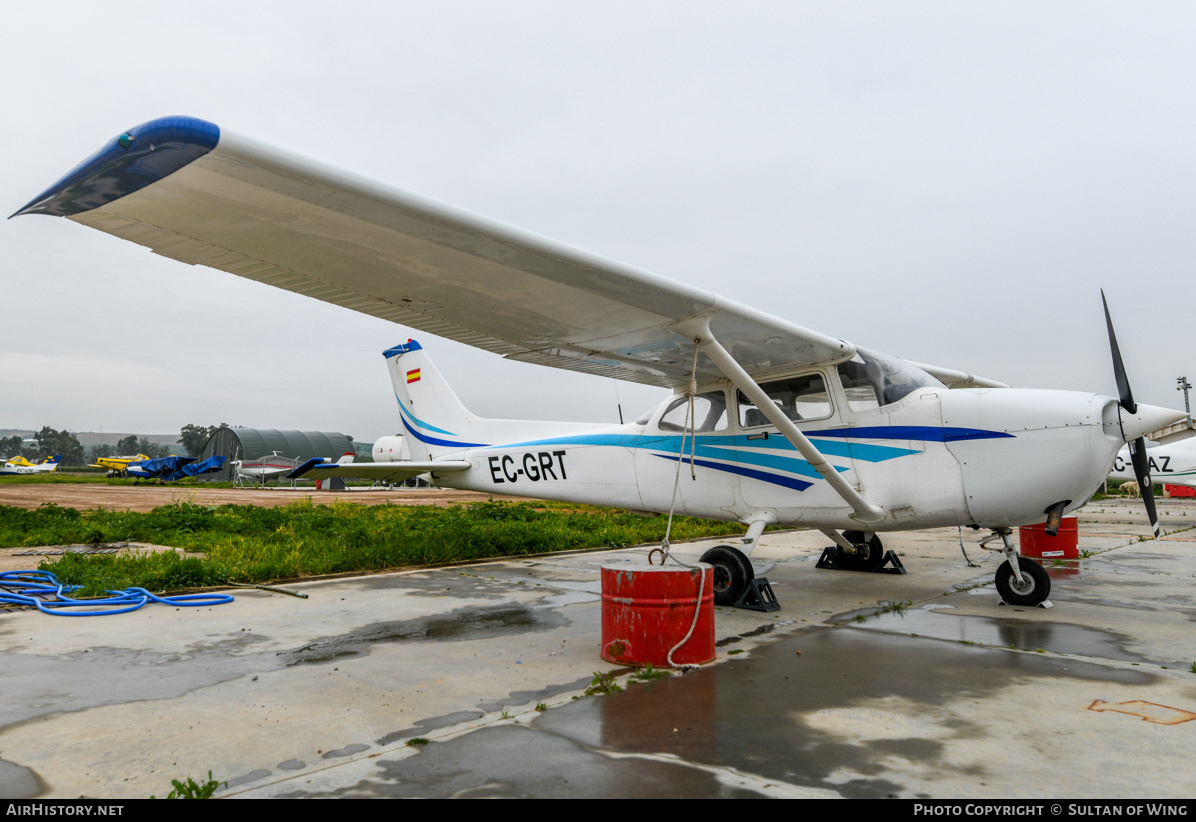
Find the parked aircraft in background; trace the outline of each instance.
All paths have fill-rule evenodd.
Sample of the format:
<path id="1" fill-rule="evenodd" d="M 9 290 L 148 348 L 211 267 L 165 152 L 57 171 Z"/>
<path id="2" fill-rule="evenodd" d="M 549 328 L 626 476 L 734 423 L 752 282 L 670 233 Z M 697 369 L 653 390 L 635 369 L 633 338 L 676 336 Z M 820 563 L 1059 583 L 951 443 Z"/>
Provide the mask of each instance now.
<path id="1" fill-rule="evenodd" d="M 1196 487 L 1196 437 L 1163 444 L 1148 443 L 1145 453 L 1152 481 L 1158 483 Z M 1136 478 L 1128 447 L 1118 452 L 1109 476 L 1112 478 L 1134 480 Z"/>
<path id="2" fill-rule="evenodd" d="M 31 462 L 22 456 L 17 455 L 0 462 L 0 476 L 29 475 L 44 473 L 51 473 L 57 470 L 61 458 L 57 455 L 35 462 Z"/>
<path id="3" fill-rule="evenodd" d="M 615 426 L 481 419 L 464 409 L 416 342 L 385 352 L 414 459 L 403 467 L 354 465 L 351 476 L 431 472 L 445 486 L 741 521 L 748 529 L 739 546 L 719 546 L 702 557 L 714 566 L 717 601 L 733 603 L 753 575 L 748 557 L 767 524 L 815 528 L 834 541 L 844 567 L 871 571 L 884 561 L 879 532 L 958 525 L 991 530 L 1005 548 L 995 585 L 1007 602 L 1031 605 L 1045 600 L 1051 581 L 1039 564 L 1016 555 L 1011 528 L 1058 518 L 1084 504 L 1104 481 L 1120 447 L 1134 442 L 1136 474 L 1149 481 L 1143 436 L 1186 415 L 1135 403 L 1105 307 L 1119 395 L 1014 388 L 953 369 L 918 365 L 853 345 L 697 288 L 626 266 L 467 212 L 294 157 L 190 117 L 172 117 L 145 123 L 115 138 L 16 213 L 60 215 L 138 243 L 184 263 L 206 265 L 525 361 L 673 388 L 676 394 L 632 424 Z M 308 465 L 299 470 L 321 477 L 351 469 Z M 1158 534 L 1153 499 L 1147 498 L 1148 514 Z"/>
<path id="4" fill-rule="evenodd" d="M 107 476 L 111 477 L 118 476 L 122 477 L 127 476 L 127 467 L 132 463 L 145 461 L 150 459 L 147 455 L 141 454 L 130 456 L 120 456 L 100 457 L 96 458 L 96 462 L 88 467 L 101 468 L 105 468 L 108 472 Z"/>
<path id="5" fill-rule="evenodd" d="M 275 451 L 270 455 L 251 460 L 234 460 L 232 464 L 234 471 L 234 483 L 240 485 L 247 481 L 263 485 L 270 480 L 276 480 L 284 478 L 303 461 L 298 458 L 282 457 Z"/>
<path id="6" fill-rule="evenodd" d="M 175 481 L 185 477 L 196 476 L 221 470 L 225 461 L 225 456 L 214 456 L 198 463 L 195 458 L 189 457 L 171 456 L 129 463 L 125 469 L 126 476 L 141 479 L 155 479 L 165 482 Z"/>
<path id="7" fill-rule="evenodd" d="M 406 437 L 401 435 L 383 436 L 374 442 L 371 454 L 374 462 L 387 462 L 411 459 L 411 452 Z"/>

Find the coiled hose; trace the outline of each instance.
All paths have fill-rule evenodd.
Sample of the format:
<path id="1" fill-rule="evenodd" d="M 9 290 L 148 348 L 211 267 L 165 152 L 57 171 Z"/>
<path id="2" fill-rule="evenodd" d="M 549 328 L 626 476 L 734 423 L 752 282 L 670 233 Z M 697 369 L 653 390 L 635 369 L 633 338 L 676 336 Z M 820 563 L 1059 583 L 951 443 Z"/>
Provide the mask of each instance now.
<path id="1" fill-rule="evenodd" d="M 143 588 L 133 587 L 118 591 L 109 591 L 110 597 L 75 599 L 66 594 L 79 590 L 83 586 L 62 584 L 53 573 L 42 571 L 14 571 L 0 573 L 0 603 L 37 607 L 43 613 L 61 616 L 92 616 L 120 614 L 137 610 L 151 601 L 168 605 L 194 607 L 223 604 L 234 601 L 234 596 L 222 594 L 192 594 L 173 596 L 157 596 Z"/>

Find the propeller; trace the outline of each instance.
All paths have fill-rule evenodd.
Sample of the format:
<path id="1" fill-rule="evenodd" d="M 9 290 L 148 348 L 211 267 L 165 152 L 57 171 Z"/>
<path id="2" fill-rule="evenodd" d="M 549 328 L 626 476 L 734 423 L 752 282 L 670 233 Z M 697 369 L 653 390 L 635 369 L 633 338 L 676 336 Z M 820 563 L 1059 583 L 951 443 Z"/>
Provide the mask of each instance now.
<path id="1" fill-rule="evenodd" d="M 1127 440 L 1136 479 L 1139 485 L 1155 539 L 1159 539 L 1160 531 L 1149 468 L 1145 436 L 1140 436 L 1132 441 Z M 1109 338 L 1114 369 L 1121 407 L 1128 414 L 1138 414 L 1138 407 L 1134 400 L 1116 338 L 1106 299 L 1102 288 L 1101 293 Z"/>

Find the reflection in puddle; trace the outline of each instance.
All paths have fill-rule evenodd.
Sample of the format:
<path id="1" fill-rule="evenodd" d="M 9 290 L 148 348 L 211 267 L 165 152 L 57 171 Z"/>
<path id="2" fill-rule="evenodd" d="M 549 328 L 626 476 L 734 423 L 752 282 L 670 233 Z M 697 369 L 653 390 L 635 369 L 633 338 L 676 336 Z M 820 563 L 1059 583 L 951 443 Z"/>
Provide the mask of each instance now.
<path id="1" fill-rule="evenodd" d="M 1149 661 L 1142 657 L 1126 651 L 1123 646 L 1125 638 L 1119 634 L 1076 625 L 1040 622 L 1010 618 L 994 618 L 956 614 L 946 608 L 934 607 L 888 613 L 859 622 L 850 623 L 853 627 L 915 635 L 959 642 L 1055 653 L 1113 659 L 1132 662 Z"/>

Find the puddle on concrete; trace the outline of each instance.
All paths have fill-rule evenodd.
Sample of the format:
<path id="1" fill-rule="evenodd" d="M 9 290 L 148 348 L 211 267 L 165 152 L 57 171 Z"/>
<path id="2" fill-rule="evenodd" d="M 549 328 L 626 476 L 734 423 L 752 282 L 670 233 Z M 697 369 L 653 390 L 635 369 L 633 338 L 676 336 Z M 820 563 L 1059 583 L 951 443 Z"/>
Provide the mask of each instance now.
<path id="1" fill-rule="evenodd" d="M 614 798 L 755 796 L 751 790 L 722 783 L 708 768 L 731 768 L 760 785 L 772 783 L 848 797 L 906 796 L 895 763 L 904 760 L 923 768 L 959 769 L 952 759 L 961 746 L 1005 730 L 976 713 L 975 704 L 1034 677 L 1049 679 L 1065 690 L 1078 681 L 1148 685 L 1158 678 L 1149 672 L 1107 668 L 1094 663 L 937 642 L 898 634 L 823 628 L 756 648 L 749 655 L 693 673 L 629 686 L 621 693 L 578 700 L 539 715 L 531 726 L 495 725 L 421 749 L 418 754 L 393 761 L 381 756 L 373 775 L 346 788 L 317 793 L 327 797 L 571 797 Z M 903 707 L 884 735 L 861 744 L 856 732 L 860 715 L 885 714 L 884 705 L 896 702 Z M 986 767 L 969 763 L 968 775 L 983 780 Z"/>
<path id="2" fill-rule="evenodd" d="M 271 776 L 271 771 L 263 769 L 257 769 L 246 774 L 236 777 L 227 780 L 227 786 L 223 790 L 229 790 L 256 782 Z"/>
<path id="3" fill-rule="evenodd" d="M 1039 622 L 1012 618 L 995 618 L 959 614 L 945 608 L 924 609 L 912 608 L 901 612 L 892 612 L 868 619 L 863 623 L 850 622 L 852 628 L 898 633 L 973 644 L 1034 651 L 1040 650 L 1069 655 L 1133 662 L 1153 662 L 1125 649 L 1131 638 L 1121 634 L 1072 624 Z"/>
<path id="4" fill-rule="evenodd" d="M 423 736 L 430 731 L 478 719 L 484 716 L 484 711 L 460 711 L 438 717 L 434 717 L 418 721 L 412 726 L 387 734 L 375 742 L 378 746 L 386 747 L 403 738 Z"/>
<path id="5" fill-rule="evenodd" d="M 0 705 L 0 727 L 34 719 L 47 713 L 70 712 L 103 705 L 119 704 L 137 700 L 156 700 L 177 697 L 196 689 L 282 666 L 272 657 L 251 652 L 254 645 L 266 641 L 263 637 L 238 632 L 229 640 L 193 647 L 184 653 L 97 647 L 81 652 L 51 656 L 29 653 L 0 653 L 0 685 L 5 693 Z"/>
<path id="6" fill-rule="evenodd" d="M 287 667 L 300 664 L 318 664 L 366 654 L 373 645 L 409 640 L 420 641 L 449 641 L 474 640 L 557 628 L 568 623 L 567 617 L 556 610 L 510 605 L 490 608 L 463 608 L 439 616 L 371 624 L 351 633 L 321 639 L 293 651 L 280 652 L 278 656 L 284 660 Z"/>
<path id="7" fill-rule="evenodd" d="M 757 798 L 757 793 L 721 784 L 716 776 L 683 763 L 638 758 L 612 759 L 568 739 L 519 725 L 490 726 L 460 738 L 423 747 L 417 755 L 394 761 L 379 759 L 376 776 L 342 789 L 317 794 L 322 797 L 421 798 L 598 798 L 613 797 L 633 799 L 679 798 Z M 311 795 L 303 791 L 279 795 L 296 799 Z"/>
<path id="8" fill-rule="evenodd" d="M 437 572 L 363 577 L 358 583 L 365 590 L 400 590 L 409 595 L 434 597 L 441 596 L 452 598 L 468 597 L 486 600 L 505 598 L 519 585 L 513 581 L 503 585 L 495 585 L 506 580 L 481 579 L 474 573 L 444 569 Z"/>
<path id="9" fill-rule="evenodd" d="M 26 799 L 38 797 L 46 788 L 42 781 L 35 772 L 26 767 L 22 766 L 0 759 L 0 796 L 9 799 Z"/>
<path id="10" fill-rule="evenodd" d="M 347 746 L 341 749 L 326 752 L 321 755 L 324 760 L 351 756 L 369 749 L 369 745 L 360 743 L 356 743 Z"/>
<path id="11" fill-rule="evenodd" d="M 754 649 L 751 654 L 689 675 L 629 686 L 623 693 L 577 701 L 537 718 L 535 726 L 585 745 L 625 753 L 661 753 L 711 765 L 719 764 L 798 786 L 833 790 L 846 797 L 885 797 L 901 793 L 901 786 L 886 776 L 892 757 L 930 764 L 945 756 L 945 747 L 951 740 L 972 738 L 990 733 L 983 719 L 971 720 L 971 705 L 1028 676 L 1147 684 L 1157 678 L 1149 673 L 1108 668 L 1085 662 L 978 648 L 967 649 L 895 634 L 835 629 L 815 631 Z M 878 693 L 914 707 L 907 735 L 875 741 L 863 746 L 811 719 L 838 709 L 874 706 Z M 934 727 L 934 739 L 917 734 L 919 727 Z M 870 774 L 844 782 L 842 774 Z M 956 711 L 955 703 L 968 703 Z"/>

